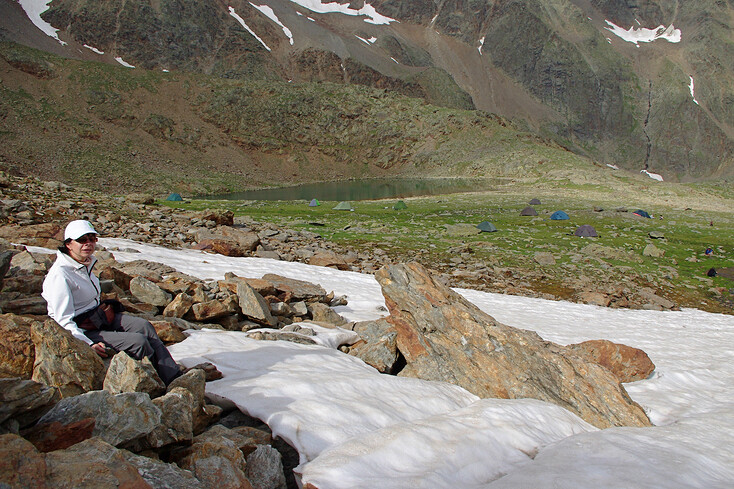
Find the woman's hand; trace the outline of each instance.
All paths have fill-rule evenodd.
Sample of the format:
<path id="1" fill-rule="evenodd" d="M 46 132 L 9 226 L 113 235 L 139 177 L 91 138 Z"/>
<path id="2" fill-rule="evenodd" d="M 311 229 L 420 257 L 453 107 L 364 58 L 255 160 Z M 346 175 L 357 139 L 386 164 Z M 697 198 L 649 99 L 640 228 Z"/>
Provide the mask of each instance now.
<path id="1" fill-rule="evenodd" d="M 92 349 L 101 357 L 103 358 L 107 358 L 108 356 L 106 352 L 106 345 L 102 342 L 98 342 L 98 343 L 91 345 Z"/>

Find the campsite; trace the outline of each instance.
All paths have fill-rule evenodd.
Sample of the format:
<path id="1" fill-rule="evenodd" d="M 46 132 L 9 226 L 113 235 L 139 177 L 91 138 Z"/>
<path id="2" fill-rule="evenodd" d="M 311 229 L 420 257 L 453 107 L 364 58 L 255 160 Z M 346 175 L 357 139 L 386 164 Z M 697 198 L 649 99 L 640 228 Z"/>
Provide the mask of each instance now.
<path id="1" fill-rule="evenodd" d="M 310 206 L 310 200 L 268 201 L 192 200 L 188 203 L 160 202 L 165 205 L 190 209 L 222 208 L 258 222 L 269 222 L 296 230 L 309 231 L 356 253 L 389 255 L 394 261 L 418 261 L 446 275 L 453 286 L 580 302 L 577 291 L 584 286 L 600 290 L 650 288 L 682 307 L 693 307 L 713 312 L 733 313 L 732 292 L 734 282 L 723 277 L 707 277 L 709 268 L 731 267 L 734 263 L 734 217 L 726 207 L 715 202 L 704 211 L 680 198 L 667 197 L 666 205 L 655 205 L 655 193 L 626 194 L 623 200 L 613 200 L 608 192 L 573 192 L 567 198 L 552 190 L 545 191 L 534 206 L 538 216 L 520 216 L 538 190 L 516 186 L 499 191 L 460 193 L 448 195 L 357 201 L 350 202 L 352 211 L 334 210 L 341 202 L 319 200 L 320 206 Z M 487 220 L 498 230 L 457 237 L 447 235 L 446 226 L 464 224 L 476 227 Z M 577 237 L 573 233 L 582 225 L 592 225 L 599 237 Z M 507 280 L 492 280 L 499 275 L 516 277 L 508 291 Z M 570 219 L 550 219 L 561 208 Z M 647 218 L 634 214 L 643 208 L 656 218 Z M 402 200 L 407 207 L 396 213 L 395 205 Z M 663 256 L 647 256 L 651 249 Z M 707 256 L 704 251 L 710 247 L 714 252 Z M 552 257 L 551 264 L 539 256 Z"/>

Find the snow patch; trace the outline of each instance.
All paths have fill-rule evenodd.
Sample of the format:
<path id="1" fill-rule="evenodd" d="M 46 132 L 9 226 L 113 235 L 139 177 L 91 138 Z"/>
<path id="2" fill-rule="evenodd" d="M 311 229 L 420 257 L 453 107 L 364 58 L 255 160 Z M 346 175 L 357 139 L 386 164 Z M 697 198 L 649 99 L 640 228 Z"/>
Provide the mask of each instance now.
<path id="1" fill-rule="evenodd" d="M 84 47 L 96 53 L 96 54 L 103 55 L 104 53 L 104 52 L 92 46 L 85 44 L 82 46 Z"/>
<path id="2" fill-rule="evenodd" d="M 658 181 L 664 181 L 662 175 L 654 173 L 652 173 L 646 170 L 641 170 L 640 173 L 645 174 L 651 178 Z"/>
<path id="3" fill-rule="evenodd" d="M 41 14 L 49 9 L 48 5 L 53 0 L 17 0 L 20 5 L 23 9 L 28 17 L 34 25 L 48 36 L 53 38 L 63 45 L 66 45 L 67 43 L 59 39 L 58 34 L 59 29 L 55 28 L 41 18 Z"/>
<path id="4" fill-rule="evenodd" d="M 479 41 L 480 44 L 478 48 L 479 54 L 482 55 L 482 49 L 484 44 L 485 38 L 485 36 L 483 36 Z"/>
<path id="5" fill-rule="evenodd" d="M 286 36 L 289 38 L 289 42 L 292 46 L 294 43 L 294 41 L 291 30 L 282 23 L 274 12 L 272 8 L 266 5 L 256 5 L 250 2 L 250 6 L 251 5 L 262 13 L 271 20 L 281 27 Z"/>
<path id="6" fill-rule="evenodd" d="M 633 26 L 626 30 L 614 24 L 608 20 L 604 20 L 608 25 L 607 29 L 625 41 L 633 43 L 639 47 L 639 42 L 652 42 L 658 39 L 664 39 L 673 43 L 677 43 L 681 41 L 682 35 L 680 29 L 675 29 L 673 25 L 667 27 L 661 25 L 654 29 L 640 28 L 638 29 Z"/>
<path id="7" fill-rule="evenodd" d="M 135 68 L 135 66 L 128 63 L 123 60 L 121 56 L 120 58 L 119 56 L 114 58 L 118 63 L 125 67 L 130 68 Z"/>
<path id="8" fill-rule="evenodd" d="M 364 21 L 368 23 L 379 25 L 389 24 L 398 21 L 378 13 L 375 8 L 367 3 L 364 3 L 363 7 L 358 10 L 350 8 L 348 4 L 341 4 L 336 2 L 322 3 L 318 0 L 292 0 L 290 1 L 316 13 L 326 14 L 327 13 L 341 13 L 346 15 L 359 16 L 363 16 L 367 17 Z"/>
<path id="9" fill-rule="evenodd" d="M 694 80 L 692 76 L 690 76 L 690 81 L 689 88 L 692 100 L 694 100 L 692 101 L 698 105 L 699 105 L 699 102 L 696 100 L 694 90 Z"/>
<path id="10" fill-rule="evenodd" d="M 271 48 L 258 36 L 254 32 L 244 21 L 236 12 L 234 8 L 230 6 L 229 9 L 230 15 L 234 18 L 254 37 L 264 46 L 266 50 L 271 51 Z"/>

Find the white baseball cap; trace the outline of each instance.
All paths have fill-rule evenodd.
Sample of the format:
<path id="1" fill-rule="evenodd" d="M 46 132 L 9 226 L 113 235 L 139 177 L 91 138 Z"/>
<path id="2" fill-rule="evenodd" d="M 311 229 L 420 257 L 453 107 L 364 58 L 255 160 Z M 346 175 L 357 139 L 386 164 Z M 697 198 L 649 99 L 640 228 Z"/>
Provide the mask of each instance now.
<path id="1" fill-rule="evenodd" d="M 84 235 L 92 233 L 94 234 L 98 234 L 91 224 L 91 223 L 85 220 L 76 220 L 71 222 L 66 226 L 64 236 L 64 240 L 70 239 L 75 240 L 79 238 Z"/>

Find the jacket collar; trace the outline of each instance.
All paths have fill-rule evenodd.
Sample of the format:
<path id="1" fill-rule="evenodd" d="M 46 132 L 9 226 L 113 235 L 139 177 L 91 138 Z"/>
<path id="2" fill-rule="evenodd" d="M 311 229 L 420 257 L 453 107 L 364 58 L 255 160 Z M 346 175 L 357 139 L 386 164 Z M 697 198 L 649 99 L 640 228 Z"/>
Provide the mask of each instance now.
<path id="1" fill-rule="evenodd" d="M 97 261 L 96 257 L 92 256 L 92 260 L 89 265 L 85 265 L 76 261 L 70 256 L 64 253 L 57 249 L 57 260 L 62 260 L 59 265 L 70 268 L 79 269 L 86 267 L 91 271 Z"/>

